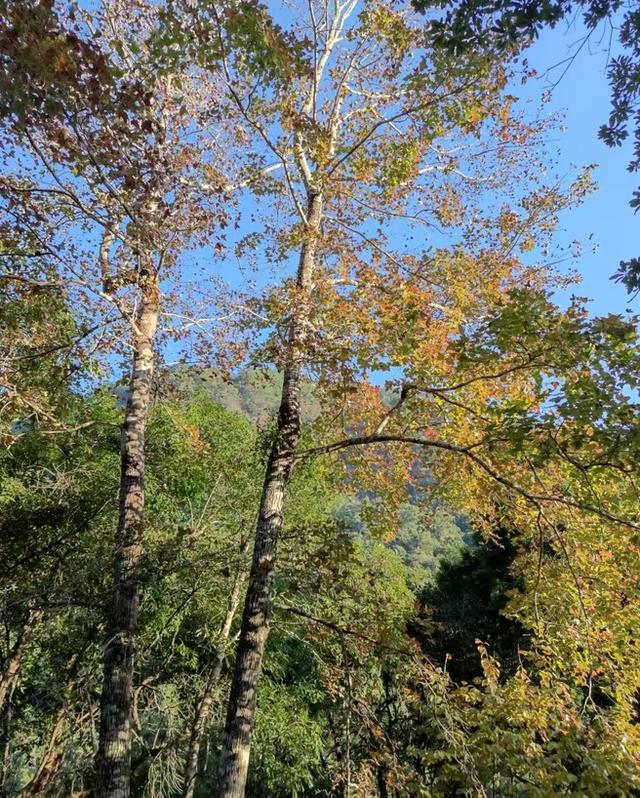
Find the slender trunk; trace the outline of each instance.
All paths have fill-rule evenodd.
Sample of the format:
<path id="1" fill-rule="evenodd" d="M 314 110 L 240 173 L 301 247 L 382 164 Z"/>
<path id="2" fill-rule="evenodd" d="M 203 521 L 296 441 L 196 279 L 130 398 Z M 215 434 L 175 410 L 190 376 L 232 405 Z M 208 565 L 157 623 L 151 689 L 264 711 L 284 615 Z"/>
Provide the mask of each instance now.
<path id="1" fill-rule="evenodd" d="M 16 685 L 23 658 L 25 647 L 30 637 L 34 627 L 41 618 L 43 614 L 42 610 L 30 610 L 14 644 L 3 663 L 0 675 L 0 716 L 4 713 L 11 700 L 12 695 Z"/>
<path id="2" fill-rule="evenodd" d="M 65 724 L 70 718 L 66 708 L 61 708 L 58 713 L 50 737 L 47 749 L 38 766 L 38 770 L 31 781 L 17 794 L 17 798 L 31 798 L 35 796 L 43 796 L 47 794 L 53 794 L 54 783 L 62 768 L 67 748 L 67 742 L 85 722 L 92 722 L 95 712 L 93 708 L 81 716 L 76 718 L 71 726 L 65 730 Z M 75 793 L 72 795 L 89 795 L 89 792 Z"/>
<path id="3" fill-rule="evenodd" d="M 100 728 L 98 752 L 96 759 L 96 798 L 129 798 L 131 761 L 131 719 L 135 637 L 138 617 L 139 593 L 139 571 L 143 548 L 144 483 L 145 460 L 144 433 L 150 400 L 154 362 L 153 343 L 159 314 L 157 286 L 150 279 L 151 285 L 145 286 L 134 326 L 132 371 L 121 440 L 121 475 L 119 495 L 119 516 L 115 552 L 114 592 L 103 659 L 103 682 L 100 706 Z"/>
<path id="4" fill-rule="evenodd" d="M 345 721 L 345 731 L 344 735 L 345 739 L 344 749 L 345 775 L 345 779 L 344 794 L 345 798 L 350 798 L 351 794 L 351 724 L 352 702 L 352 683 L 348 655 L 343 639 L 343 658 L 345 666 L 345 695 L 344 699 Z"/>
<path id="5" fill-rule="evenodd" d="M 379 798 L 388 798 L 388 790 L 386 780 L 386 767 L 381 766 L 377 768 L 376 775 Z"/>
<path id="6" fill-rule="evenodd" d="M 298 294 L 289 329 L 282 393 L 275 434 L 266 470 L 257 522 L 253 556 L 245 602 L 219 766 L 217 795 L 221 798 L 243 798 L 245 792 L 256 703 L 256 694 L 269 627 L 268 623 L 271 610 L 272 586 L 278 540 L 282 529 L 284 499 L 300 435 L 300 390 L 301 368 L 307 334 L 308 306 L 318 237 L 322 215 L 322 194 L 311 191 L 308 196 L 306 238 L 301 250 L 297 276 Z"/>
<path id="7" fill-rule="evenodd" d="M 7 794 L 6 789 L 6 785 L 9 774 L 10 759 L 11 753 L 11 746 L 12 706 L 9 702 L 4 712 L 0 716 L 0 798 L 6 798 Z"/>
<path id="8" fill-rule="evenodd" d="M 26 646 L 31 636 L 33 629 L 45 613 L 41 610 L 30 609 L 24 623 L 13 646 L 8 653 L 3 663 L 0 672 L 0 798 L 3 798 L 6 793 L 5 787 L 9 774 L 12 715 L 12 697 L 17 684 Z"/>
<path id="9" fill-rule="evenodd" d="M 79 685 L 78 672 L 88 646 L 95 638 L 98 630 L 91 630 L 81 648 L 72 656 L 67 669 L 67 680 L 62 697 L 62 704 L 58 710 L 49 737 L 47 748 L 41 759 L 36 772 L 29 783 L 20 791 L 19 798 L 44 795 L 59 771 L 63 762 L 65 753 L 64 738 L 69 736 L 73 732 L 67 731 L 65 736 L 65 724 L 70 715 L 70 704 Z"/>
<path id="10" fill-rule="evenodd" d="M 188 747 L 184 775 L 183 798 L 193 798 L 198 774 L 198 762 L 206 724 L 215 695 L 215 691 L 220 678 L 225 655 L 220 648 L 217 653 L 213 670 L 206 684 L 205 689 L 197 706 Z"/>
<path id="11" fill-rule="evenodd" d="M 44 795 L 58 772 L 64 756 L 64 751 L 61 745 L 66 715 L 66 707 L 62 707 L 58 712 L 55 724 L 52 730 L 46 752 L 40 762 L 36 773 L 31 781 L 19 794 L 20 798 L 27 798 L 27 796 L 39 796 Z"/>
<path id="12" fill-rule="evenodd" d="M 238 607 L 243 579 L 243 575 L 240 571 L 236 577 L 229 601 L 227 612 L 223 621 L 218 638 L 213 670 L 207 681 L 204 692 L 198 704 L 196 711 L 187 752 L 184 779 L 184 786 L 182 798 L 193 798 L 197 781 L 199 756 L 207 722 L 224 663 L 226 644 L 229 638 L 233 621 Z"/>

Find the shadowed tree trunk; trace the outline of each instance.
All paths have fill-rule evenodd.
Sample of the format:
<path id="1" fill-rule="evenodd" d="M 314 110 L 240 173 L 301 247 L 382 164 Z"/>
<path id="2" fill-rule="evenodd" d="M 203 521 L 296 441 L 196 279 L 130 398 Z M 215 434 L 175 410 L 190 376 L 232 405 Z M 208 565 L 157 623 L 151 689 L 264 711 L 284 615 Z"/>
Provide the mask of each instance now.
<path id="1" fill-rule="evenodd" d="M 309 301 L 318 235 L 322 216 L 322 194 L 310 191 L 307 198 L 306 238 L 301 250 L 296 280 L 297 296 L 289 328 L 283 386 L 275 434 L 267 466 L 257 522 L 254 549 L 230 695 L 219 768 L 218 798 L 242 798 L 245 792 L 256 703 L 256 694 L 269 627 L 273 577 L 278 540 L 283 527 L 283 504 L 300 435 L 300 391 L 301 369 L 307 335 Z"/>
<path id="2" fill-rule="evenodd" d="M 31 609 L 28 613 L 25 621 L 12 648 L 8 652 L 0 671 L 0 797 L 5 795 L 4 789 L 9 773 L 11 726 L 12 722 L 12 697 L 17 684 L 25 649 L 35 626 L 43 616 L 43 611 Z"/>
<path id="3" fill-rule="evenodd" d="M 388 789 L 386 781 L 386 773 L 384 767 L 378 767 L 376 771 L 376 775 L 377 785 L 378 791 L 380 798 L 388 798 Z"/>
<path id="4" fill-rule="evenodd" d="M 2 669 L 0 673 L 0 716 L 6 711 L 16 685 L 24 654 L 25 647 L 37 623 L 43 616 L 42 610 L 35 610 L 30 610 L 14 644 L 2 665 Z"/>
<path id="5" fill-rule="evenodd" d="M 197 781 L 198 771 L 198 762 L 206 725 L 219 681 L 224 663 L 226 644 L 229 638 L 234 617 L 238 607 L 243 579 L 243 574 L 241 570 L 236 576 L 229 601 L 228 608 L 219 633 L 213 669 L 208 679 L 202 696 L 197 707 L 192 728 L 186 759 L 184 778 L 184 786 L 182 798 L 193 798 Z M 246 551 L 246 545 L 243 545 L 243 555 Z"/>
<path id="6" fill-rule="evenodd" d="M 6 787 L 7 779 L 9 774 L 11 733 L 12 719 L 12 710 L 11 705 L 8 705 L 5 711 L 0 716 L 0 798 L 5 798 L 6 794 Z"/>
<path id="7" fill-rule="evenodd" d="M 99 745 L 96 762 L 96 798 L 128 798 L 130 794 L 132 689 L 134 665 L 134 639 L 137 626 L 139 602 L 139 571 L 143 548 L 145 448 L 144 438 L 151 393 L 154 362 L 153 342 L 157 326 L 159 310 L 158 289 L 154 278 L 148 277 L 148 284 L 141 286 L 142 295 L 133 330 L 134 349 L 131 376 L 121 440 L 121 477 L 119 495 L 119 515 L 115 555 L 114 593 L 103 660 L 103 683 L 100 707 L 100 726 Z"/>

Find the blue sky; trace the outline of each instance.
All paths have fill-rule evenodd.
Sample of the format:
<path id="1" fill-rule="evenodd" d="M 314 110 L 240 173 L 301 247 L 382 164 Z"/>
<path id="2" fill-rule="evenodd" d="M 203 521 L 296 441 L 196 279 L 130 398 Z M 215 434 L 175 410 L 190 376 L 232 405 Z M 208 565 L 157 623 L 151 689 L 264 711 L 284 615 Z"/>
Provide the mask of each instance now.
<path id="1" fill-rule="evenodd" d="M 635 216 L 628 204 L 633 190 L 640 184 L 640 175 L 627 172 L 631 143 L 620 149 L 609 149 L 597 137 L 599 126 L 607 121 L 610 99 L 606 70 L 609 35 L 594 35 L 589 43 L 582 48 L 563 76 L 564 64 L 544 75 L 546 71 L 575 51 L 583 35 L 582 27 L 563 25 L 554 30 L 546 30 L 527 54 L 530 67 L 536 69 L 539 76 L 524 88 L 517 86 L 514 92 L 521 96 L 539 97 L 541 92 L 552 87 L 559 80 L 552 92 L 552 98 L 546 109 L 550 111 L 563 111 L 566 129 L 557 142 L 559 154 L 559 171 L 570 173 L 574 168 L 593 163 L 599 164 L 594 174 L 599 189 L 587 198 L 581 207 L 567 212 L 561 219 L 560 239 L 566 241 L 576 239 L 584 241 L 593 236 L 580 259 L 573 265 L 583 277 L 583 284 L 572 289 L 573 293 L 591 298 L 590 308 L 593 314 L 620 313 L 630 306 L 639 311 L 640 299 L 631 304 L 625 289 L 609 280 L 621 260 L 640 255 L 640 215 Z M 616 53 L 614 32 L 612 54 Z"/>

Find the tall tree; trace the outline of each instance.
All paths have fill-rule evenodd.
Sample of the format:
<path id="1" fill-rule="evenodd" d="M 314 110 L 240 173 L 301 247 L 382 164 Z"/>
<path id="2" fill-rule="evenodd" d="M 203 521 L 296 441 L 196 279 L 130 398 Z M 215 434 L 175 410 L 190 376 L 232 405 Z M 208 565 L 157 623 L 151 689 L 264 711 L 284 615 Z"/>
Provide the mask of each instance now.
<path id="1" fill-rule="evenodd" d="M 370 489 L 385 482 L 390 514 L 404 493 L 412 458 L 409 448 L 401 456 L 386 454 L 384 431 L 394 415 L 368 381 L 372 370 L 402 369 L 409 376 L 413 359 L 444 376 L 452 362 L 442 355 L 463 324 L 484 313 L 516 279 L 538 279 L 513 256 L 515 248 L 533 248 L 533 236 L 551 229 L 556 211 L 570 202 L 557 187 L 541 187 L 524 200 L 532 177 L 526 158 L 545 131 L 516 119 L 510 110 L 513 100 L 501 98 L 506 73 L 482 58 L 448 59 L 431 50 L 420 22 L 387 4 L 346 2 L 334 7 L 323 2 L 299 9 L 288 31 L 278 26 L 265 9 L 248 7 L 242 16 L 233 8 L 209 9 L 198 17 L 201 39 L 218 54 L 233 113 L 257 148 L 260 168 L 269 178 L 260 188 L 264 209 L 294 213 L 294 224 L 287 230 L 269 220 L 265 232 L 275 231 L 275 243 L 263 253 L 284 266 L 295 251 L 294 275 L 265 299 L 264 314 L 277 330 L 263 347 L 263 357 L 275 362 L 285 378 L 267 466 L 220 765 L 220 796 L 244 795 L 259 676 L 268 634 L 274 570 L 288 482 L 298 455 L 301 432 L 301 381 L 304 369 L 315 374 L 326 403 L 339 406 L 344 431 L 361 431 L 374 454 L 353 468 L 351 479 L 368 472 Z M 392 243 L 405 224 L 424 246 L 425 232 L 444 226 L 459 243 L 450 250 L 443 245 L 418 256 Z M 491 198 L 509 199 L 509 185 L 523 213 L 491 205 Z M 316 429 L 330 435 L 336 426 L 323 414 Z M 397 380 L 398 410 L 408 397 Z M 521 174 L 525 183 L 515 189 L 514 175 Z M 255 237 L 241 243 L 245 252 L 255 243 Z M 575 190 L 586 190 L 586 179 Z"/>
<path id="2" fill-rule="evenodd" d="M 207 236 L 228 221 L 220 193 L 204 198 L 193 173 L 203 160 L 214 166 L 220 149 L 209 125 L 216 125 L 216 99 L 203 76 L 197 78 L 180 60 L 180 44 L 163 36 L 162 8 L 151 5 L 108 2 L 86 11 L 69 4 L 7 4 L 2 17 L 6 56 L 3 62 L 3 104 L 6 126 L 20 146 L 17 177 L 4 180 L 5 209 L 20 233 L 31 234 L 31 250 L 24 255 L 53 265 L 58 279 L 72 289 L 72 300 L 91 321 L 87 333 L 102 351 L 119 344 L 130 353 L 130 374 L 122 432 L 120 506 L 114 556 L 114 595 L 106 641 L 96 788 L 101 796 L 129 796 L 133 659 L 139 600 L 139 573 L 143 552 L 144 518 L 145 426 L 151 398 L 156 339 L 162 306 L 161 289 L 180 272 L 181 256 L 190 246 L 207 244 Z M 39 282 L 21 272 L 22 253 L 9 251 L 17 268 L 3 272 L 3 279 L 27 282 L 36 290 Z M 54 212 L 43 216 L 43 202 L 54 202 Z"/>

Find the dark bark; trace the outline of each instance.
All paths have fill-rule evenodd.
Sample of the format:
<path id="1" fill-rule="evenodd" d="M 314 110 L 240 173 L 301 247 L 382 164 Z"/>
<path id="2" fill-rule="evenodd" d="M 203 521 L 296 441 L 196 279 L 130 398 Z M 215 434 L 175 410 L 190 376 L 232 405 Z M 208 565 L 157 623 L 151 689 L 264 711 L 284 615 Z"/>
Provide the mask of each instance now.
<path id="1" fill-rule="evenodd" d="M 386 779 L 386 769 L 383 767 L 378 767 L 376 772 L 377 784 L 379 794 L 380 798 L 388 798 L 388 789 Z"/>
<path id="2" fill-rule="evenodd" d="M 131 716 L 133 693 L 134 650 L 139 604 L 139 574 L 143 548 L 144 515 L 145 429 L 150 401 L 154 363 L 153 344 L 159 313 L 157 285 L 153 284 L 143 287 L 141 302 L 134 325 L 133 340 L 134 347 L 131 378 L 121 438 L 121 477 L 119 495 L 119 515 L 115 551 L 114 592 L 103 659 L 103 683 L 100 706 L 100 729 L 96 768 L 96 798 L 129 798 L 131 762 Z"/>
<path id="3" fill-rule="evenodd" d="M 273 578 L 278 540 L 282 530 L 284 499 L 300 436 L 300 391 L 301 369 L 307 335 L 308 309 L 317 242 L 322 214 L 322 195 L 311 192 L 308 197 L 306 238 L 301 249 L 296 282 L 298 294 L 289 327 L 282 393 L 274 439 L 267 465 L 256 529 L 256 535 L 225 727 L 218 775 L 219 781 L 217 792 L 219 798 L 244 798 L 256 704 L 256 694 L 269 627 Z"/>
<path id="4" fill-rule="evenodd" d="M 6 785 L 9 774 L 9 769 L 11 749 L 10 745 L 11 741 L 12 715 L 13 715 L 11 702 L 9 703 L 4 711 L 0 716 L 0 798 L 7 798 Z"/>

